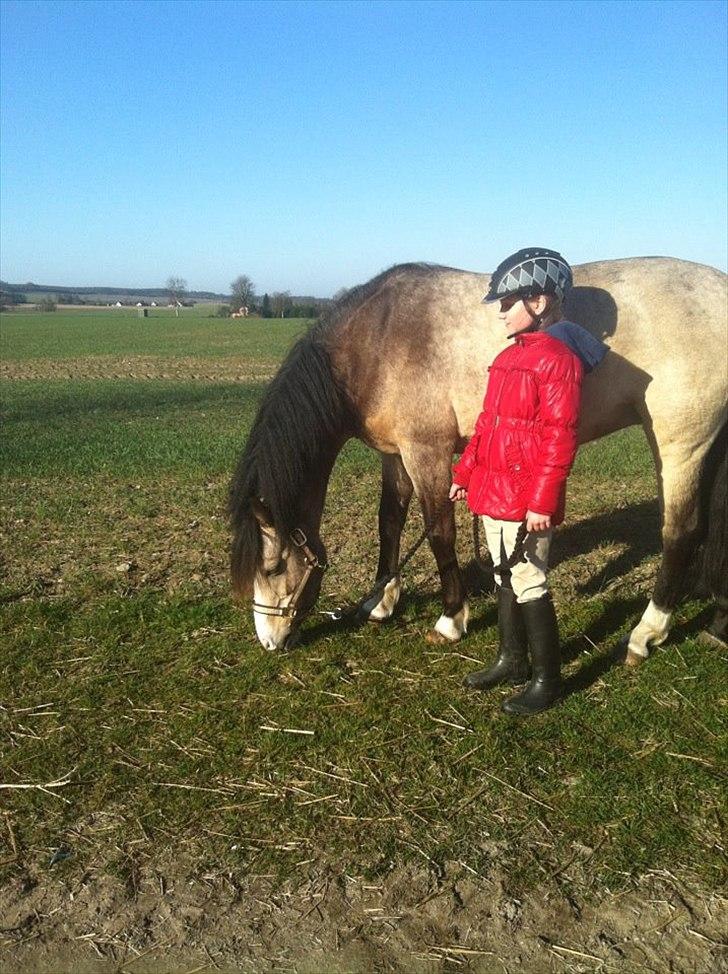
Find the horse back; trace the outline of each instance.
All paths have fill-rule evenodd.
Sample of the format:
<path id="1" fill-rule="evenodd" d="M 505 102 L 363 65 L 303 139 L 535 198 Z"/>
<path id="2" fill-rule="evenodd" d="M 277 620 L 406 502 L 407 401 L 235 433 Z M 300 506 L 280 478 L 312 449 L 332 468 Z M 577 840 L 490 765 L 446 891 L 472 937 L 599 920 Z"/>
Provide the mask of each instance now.
<path id="1" fill-rule="evenodd" d="M 361 438 L 384 452 L 401 452 L 404 443 L 420 440 L 460 448 L 472 431 L 483 398 L 489 363 L 508 343 L 496 306 L 481 303 L 488 286 L 488 275 L 429 265 L 405 265 L 380 275 L 362 300 L 351 304 L 329 333 L 332 364 L 359 416 Z M 728 338 L 726 320 L 726 275 L 710 267 L 669 258 L 633 258 L 575 266 L 573 287 L 564 308 L 565 316 L 586 328 L 611 348 L 603 363 L 585 380 L 580 439 L 584 441 L 646 419 L 645 411 L 658 414 L 682 398 L 687 410 L 698 387 L 709 413 L 726 401 L 725 349 Z"/>

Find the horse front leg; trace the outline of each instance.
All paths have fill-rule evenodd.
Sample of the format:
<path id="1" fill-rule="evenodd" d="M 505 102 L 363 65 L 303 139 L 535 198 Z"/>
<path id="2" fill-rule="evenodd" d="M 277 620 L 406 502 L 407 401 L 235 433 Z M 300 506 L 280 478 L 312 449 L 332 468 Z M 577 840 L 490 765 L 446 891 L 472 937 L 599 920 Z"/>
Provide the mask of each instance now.
<path id="1" fill-rule="evenodd" d="M 361 614 L 370 621 L 381 622 L 391 618 L 401 594 L 401 579 L 397 573 L 401 536 L 413 491 L 413 483 L 406 470 L 399 455 L 382 454 L 382 486 L 378 517 L 380 549 L 376 583 L 389 579 L 384 588 L 362 603 Z"/>
<path id="2" fill-rule="evenodd" d="M 438 567 L 442 587 L 443 611 L 434 628 L 426 637 L 432 643 L 457 642 L 467 631 L 469 612 L 465 589 L 455 551 L 456 532 L 454 506 L 448 498 L 451 476 L 452 445 L 442 449 L 417 445 L 401 452 L 403 461 L 421 505 L 429 542 Z"/>

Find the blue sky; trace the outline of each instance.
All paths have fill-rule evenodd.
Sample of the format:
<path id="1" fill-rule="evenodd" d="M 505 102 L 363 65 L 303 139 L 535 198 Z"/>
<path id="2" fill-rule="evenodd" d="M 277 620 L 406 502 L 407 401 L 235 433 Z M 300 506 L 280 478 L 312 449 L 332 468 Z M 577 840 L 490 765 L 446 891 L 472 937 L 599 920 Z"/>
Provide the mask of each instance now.
<path id="1" fill-rule="evenodd" d="M 238 273 L 251 276 L 259 292 L 277 290 L 324 296 L 367 279 L 393 263 L 419 259 L 488 272 L 504 255 L 529 243 L 555 247 L 573 262 L 647 254 L 667 254 L 727 268 L 726 6 L 724 0 L 636 2 L 296 2 L 41 2 L 3 0 L 2 6 L 1 277 L 12 282 L 89 285 L 161 286 L 169 275 L 183 275 L 191 289 L 225 290 Z"/>

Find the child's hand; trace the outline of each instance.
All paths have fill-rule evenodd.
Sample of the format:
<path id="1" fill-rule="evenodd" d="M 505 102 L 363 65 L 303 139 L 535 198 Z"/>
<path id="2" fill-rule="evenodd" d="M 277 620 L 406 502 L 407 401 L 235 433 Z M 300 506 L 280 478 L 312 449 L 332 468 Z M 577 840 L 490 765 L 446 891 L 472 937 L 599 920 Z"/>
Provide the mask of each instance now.
<path id="1" fill-rule="evenodd" d="M 449 493 L 449 499 L 454 502 L 460 500 L 466 500 L 466 489 L 456 483 L 452 483 Z"/>
<path id="2" fill-rule="evenodd" d="M 538 513 L 528 510 L 526 516 L 526 526 L 528 532 L 534 532 L 545 531 L 551 527 L 551 517 L 548 515 Z"/>

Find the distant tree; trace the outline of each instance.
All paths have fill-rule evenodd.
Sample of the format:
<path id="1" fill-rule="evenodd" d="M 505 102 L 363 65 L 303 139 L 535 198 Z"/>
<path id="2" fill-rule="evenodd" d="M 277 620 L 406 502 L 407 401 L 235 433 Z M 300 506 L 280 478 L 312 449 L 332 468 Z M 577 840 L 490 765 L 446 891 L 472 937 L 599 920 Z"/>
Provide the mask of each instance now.
<path id="1" fill-rule="evenodd" d="M 305 318 L 312 319 L 318 317 L 323 308 L 320 307 L 315 303 L 315 299 L 305 298 L 298 298 L 294 296 L 291 300 L 291 305 L 286 311 L 285 316 L 293 318 Z"/>
<path id="2" fill-rule="evenodd" d="M 283 292 L 275 292 L 271 297 L 271 302 L 273 311 L 276 317 L 283 318 L 291 306 L 291 299 L 290 292 L 287 291 Z"/>
<path id="3" fill-rule="evenodd" d="M 166 288 L 169 296 L 170 302 L 175 308 L 175 313 L 177 317 L 179 313 L 179 308 L 182 304 L 187 290 L 187 281 L 180 277 L 171 276 L 167 279 Z"/>
<path id="4" fill-rule="evenodd" d="M 49 298 L 43 298 L 37 305 L 38 310 L 44 312 L 56 312 L 56 302 L 52 298 L 48 297 Z"/>
<path id="5" fill-rule="evenodd" d="M 4 306 L 13 306 L 26 303 L 26 298 L 25 294 L 10 287 L 2 286 L 0 289 L 0 302 Z"/>
<path id="6" fill-rule="evenodd" d="M 232 294 L 231 301 L 231 308 L 236 311 L 243 307 L 252 308 L 256 301 L 255 287 L 250 278 L 245 275 L 239 275 L 230 285 Z"/>
<path id="7" fill-rule="evenodd" d="M 263 296 L 261 306 L 261 314 L 263 318 L 268 318 L 272 317 L 272 311 L 270 298 L 267 292 Z"/>
<path id="8" fill-rule="evenodd" d="M 333 302 L 338 302 L 344 299 L 349 292 L 349 289 L 342 287 L 333 294 L 332 299 Z"/>

